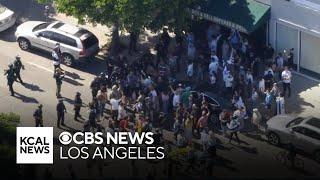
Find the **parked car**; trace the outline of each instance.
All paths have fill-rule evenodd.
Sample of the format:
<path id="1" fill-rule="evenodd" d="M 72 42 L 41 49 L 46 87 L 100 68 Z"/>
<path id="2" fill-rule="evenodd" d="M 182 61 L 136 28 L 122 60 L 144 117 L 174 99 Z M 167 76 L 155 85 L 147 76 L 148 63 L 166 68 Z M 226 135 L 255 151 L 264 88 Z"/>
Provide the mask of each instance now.
<path id="1" fill-rule="evenodd" d="M 86 59 L 89 57 L 95 56 L 99 50 L 99 42 L 97 38 L 94 34 L 87 30 L 82 28 L 57 21 L 57 22 L 50 23 L 38 21 L 28 21 L 18 26 L 15 35 L 20 48 L 23 50 L 28 50 L 33 47 L 41 49 L 46 51 L 51 52 L 57 43 L 60 43 L 61 50 L 63 57 L 63 63 L 68 66 L 72 66 L 76 61 Z"/>
<path id="2" fill-rule="evenodd" d="M 4 6 L 0 4 L 0 32 L 5 30 L 11 27 L 15 24 L 16 20 L 16 18 L 14 12 Z"/>
<path id="3" fill-rule="evenodd" d="M 285 144 L 293 144 L 296 148 L 314 156 L 317 161 L 320 162 L 320 118 L 310 117 L 305 118 L 286 115 L 279 115 L 274 117 L 267 121 L 267 136 L 269 143 L 274 145 Z"/>

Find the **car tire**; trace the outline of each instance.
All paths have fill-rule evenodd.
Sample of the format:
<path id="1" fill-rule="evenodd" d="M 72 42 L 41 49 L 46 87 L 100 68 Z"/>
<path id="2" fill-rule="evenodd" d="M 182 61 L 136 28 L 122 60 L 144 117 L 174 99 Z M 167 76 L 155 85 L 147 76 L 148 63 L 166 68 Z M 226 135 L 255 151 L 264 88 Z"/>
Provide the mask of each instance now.
<path id="1" fill-rule="evenodd" d="M 22 50 L 27 51 L 31 48 L 31 46 L 30 41 L 25 38 L 19 38 L 18 41 L 19 46 Z"/>
<path id="2" fill-rule="evenodd" d="M 269 143 L 273 145 L 277 145 L 276 146 L 280 145 L 280 140 L 279 136 L 275 133 L 274 132 L 270 132 L 267 136 L 268 140 Z"/>
<path id="3" fill-rule="evenodd" d="M 65 53 L 64 53 L 62 58 L 63 60 L 63 64 L 70 67 L 74 65 L 74 57 L 72 55 Z"/>
<path id="4" fill-rule="evenodd" d="M 315 151 L 314 155 L 314 159 L 319 163 L 320 163 L 320 150 L 316 150 L 318 151 Z"/>

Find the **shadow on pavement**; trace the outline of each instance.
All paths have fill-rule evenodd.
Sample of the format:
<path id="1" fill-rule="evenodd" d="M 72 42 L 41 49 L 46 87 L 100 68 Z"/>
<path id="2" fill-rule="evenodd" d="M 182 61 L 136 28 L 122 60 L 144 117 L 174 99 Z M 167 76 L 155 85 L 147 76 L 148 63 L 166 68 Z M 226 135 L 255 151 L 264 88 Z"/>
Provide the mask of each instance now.
<path id="1" fill-rule="evenodd" d="M 29 97 L 16 92 L 15 91 L 15 96 L 14 97 L 20 100 L 25 103 L 35 103 L 35 104 L 39 103 L 38 100 L 32 97 Z"/>
<path id="2" fill-rule="evenodd" d="M 24 83 L 23 86 L 27 89 L 31 90 L 32 91 L 44 92 L 44 90 L 43 90 L 37 85 L 32 84 L 28 83 Z"/>
<path id="3" fill-rule="evenodd" d="M 65 75 L 73 79 L 82 80 L 86 80 L 82 78 L 81 79 L 80 75 L 76 74 L 78 73 L 72 72 L 73 73 L 66 71 L 65 70 Z"/>
<path id="4" fill-rule="evenodd" d="M 71 84 L 75 86 L 83 86 L 83 84 L 78 82 L 78 81 L 72 79 L 67 77 L 66 77 L 62 80 L 64 81 Z"/>

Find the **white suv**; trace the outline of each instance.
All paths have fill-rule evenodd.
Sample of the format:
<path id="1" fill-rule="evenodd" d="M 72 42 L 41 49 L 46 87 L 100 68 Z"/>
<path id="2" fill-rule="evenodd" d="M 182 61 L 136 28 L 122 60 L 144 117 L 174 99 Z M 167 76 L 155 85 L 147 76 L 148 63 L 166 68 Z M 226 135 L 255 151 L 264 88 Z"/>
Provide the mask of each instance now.
<path id="1" fill-rule="evenodd" d="M 72 66 L 76 60 L 86 59 L 89 57 L 95 56 L 99 50 L 99 42 L 96 36 L 92 33 L 87 30 L 82 28 L 57 21 L 58 22 L 49 23 L 38 21 L 28 21 L 18 26 L 15 35 L 18 42 L 19 46 L 22 50 L 28 50 L 32 47 L 34 47 L 50 52 L 54 49 L 56 43 L 60 43 L 61 51 L 63 55 L 63 63 L 68 66 Z"/>
<path id="2" fill-rule="evenodd" d="M 274 117 L 267 121 L 267 135 L 269 143 L 276 145 L 283 144 L 287 144 L 291 143 L 298 149 L 302 150 L 307 153 L 314 155 L 316 161 L 320 162 L 320 118 L 310 117 L 306 118 L 290 116 L 291 115 L 280 115 Z"/>

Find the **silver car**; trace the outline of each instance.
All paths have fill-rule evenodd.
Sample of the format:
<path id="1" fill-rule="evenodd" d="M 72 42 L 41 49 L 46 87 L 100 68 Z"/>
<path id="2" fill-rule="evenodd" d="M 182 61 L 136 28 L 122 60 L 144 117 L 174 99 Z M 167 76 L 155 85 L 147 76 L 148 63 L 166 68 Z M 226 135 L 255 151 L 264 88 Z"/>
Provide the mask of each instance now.
<path id="1" fill-rule="evenodd" d="M 87 30 L 82 28 L 57 21 L 58 22 L 49 23 L 38 21 L 28 21 L 18 26 L 15 35 L 20 48 L 23 50 L 28 50 L 32 47 L 38 48 L 49 52 L 53 52 L 52 51 L 57 43 L 60 43 L 61 50 L 63 57 L 63 63 L 68 66 L 72 66 L 76 61 L 88 58 L 94 56 L 98 53 L 99 49 L 99 42 L 96 36 L 92 33 Z"/>
<path id="2" fill-rule="evenodd" d="M 267 121 L 267 135 L 269 143 L 274 145 L 285 144 L 292 144 L 298 149 L 302 150 L 307 153 L 313 155 L 318 162 L 320 162 L 320 118 L 310 117 L 306 118 L 290 116 L 291 115 L 279 115 L 274 117 Z"/>
<path id="3" fill-rule="evenodd" d="M 4 6 L 0 4 L 0 32 L 5 30 L 9 28 L 15 24 L 16 20 L 16 18 L 14 12 Z"/>

